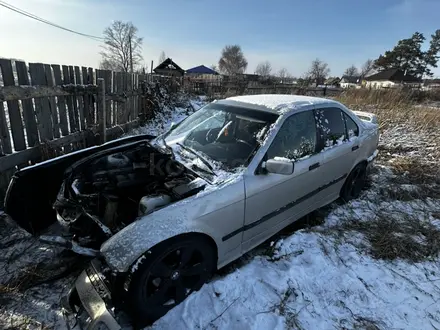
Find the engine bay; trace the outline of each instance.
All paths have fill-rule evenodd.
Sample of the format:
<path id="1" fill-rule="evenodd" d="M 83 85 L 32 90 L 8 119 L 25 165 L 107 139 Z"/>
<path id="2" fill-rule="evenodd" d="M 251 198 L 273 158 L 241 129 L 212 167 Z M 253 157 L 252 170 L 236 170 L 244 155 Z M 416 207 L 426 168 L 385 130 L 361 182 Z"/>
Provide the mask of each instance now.
<path id="1" fill-rule="evenodd" d="M 196 194 L 205 188 L 206 182 L 166 153 L 159 151 L 146 142 L 120 150 L 107 151 L 79 161 L 74 164 L 66 170 L 64 179 L 53 207 L 56 211 L 58 222 L 68 229 L 73 241 L 85 247 L 97 248 L 108 238 L 138 218 L 151 213 L 170 204 Z"/>

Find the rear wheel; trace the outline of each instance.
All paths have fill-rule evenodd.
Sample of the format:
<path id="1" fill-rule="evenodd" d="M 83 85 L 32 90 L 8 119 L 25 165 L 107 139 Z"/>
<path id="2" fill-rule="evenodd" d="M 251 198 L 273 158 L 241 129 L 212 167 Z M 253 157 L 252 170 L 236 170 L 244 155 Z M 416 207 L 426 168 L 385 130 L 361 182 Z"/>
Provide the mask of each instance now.
<path id="1" fill-rule="evenodd" d="M 345 202 L 358 198 L 361 192 L 365 185 L 367 177 L 367 169 L 365 164 L 361 163 L 356 166 L 351 172 L 347 178 L 341 190 L 340 195 L 341 199 Z"/>
<path id="2" fill-rule="evenodd" d="M 214 272 L 216 267 L 216 258 L 214 249 L 208 240 L 200 236 L 189 236 L 160 244 L 147 253 L 138 268 L 132 275 L 129 287 L 128 298 L 130 307 L 129 311 L 133 318 L 136 326 L 142 327 L 150 324 L 164 315 L 170 310 L 181 302 L 191 293 L 198 290 L 207 282 Z"/>

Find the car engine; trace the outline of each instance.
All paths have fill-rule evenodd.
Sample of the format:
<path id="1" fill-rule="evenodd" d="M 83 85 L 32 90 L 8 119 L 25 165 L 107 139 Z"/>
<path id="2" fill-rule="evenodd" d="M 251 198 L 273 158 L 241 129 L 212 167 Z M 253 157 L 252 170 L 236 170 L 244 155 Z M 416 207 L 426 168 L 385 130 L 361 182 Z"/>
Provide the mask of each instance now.
<path id="1" fill-rule="evenodd" d="M 173 160 L 168 154 L 160 152 L 148 144 L 142 145 L 111 153 L 107 151 L 90 159 L 82 160 L 71 166 L 65 173 L 65 178 L 53 207 L 57 212 L 58 221 L 63 225 L 68 228 L 74 239 L 87 242 L 87 246 L 96 247 L 109 237 L 139 217 L 149 214 L 172 203 L 195 194 L 204 189 L 206 182 L 181 164 Z"/>

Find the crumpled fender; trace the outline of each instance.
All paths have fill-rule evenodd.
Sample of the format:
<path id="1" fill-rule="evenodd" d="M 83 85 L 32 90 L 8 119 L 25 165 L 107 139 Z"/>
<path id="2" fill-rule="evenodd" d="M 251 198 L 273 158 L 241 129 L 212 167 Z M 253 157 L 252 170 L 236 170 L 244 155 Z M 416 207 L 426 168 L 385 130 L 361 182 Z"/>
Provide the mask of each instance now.
<path id="1" fill-rule="evenodd" d="M 219 221 L 222 221 L 221 226 L 225 231 L 236 229 L 244 219 L 238 216 L 244 213 L 244 184 L 242 179 L 221 189 L 216 189 L 207 193 L 203 192 L 173 204 L 141 218 L 127 226 L 103 243 L 100 250 L 101 254 L 111 268 L 119 272 L 125 272 L 148 250 L 159 243 L 181 234 L 192 233 L 201 233 L 209 236 L 214 240 L 221 255 L 223 231 L 219 231 Z M 229 196 L 223 199 L 222 196 Z"/>

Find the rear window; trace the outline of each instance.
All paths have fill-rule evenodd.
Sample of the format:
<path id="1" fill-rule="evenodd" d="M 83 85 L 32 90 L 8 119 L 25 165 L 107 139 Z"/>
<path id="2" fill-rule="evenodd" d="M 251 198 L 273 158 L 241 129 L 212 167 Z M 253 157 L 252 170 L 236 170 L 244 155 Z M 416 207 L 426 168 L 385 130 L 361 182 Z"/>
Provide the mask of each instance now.
<path id="1" fill-rule="evenodd" d="M 344 114 L 347 129 L 348 137 L 349 139 L 359 136 L 359 128 L 357 124 L 345 113 Z"/>
<path id="2" fill-rule="evenodd" d="M 338 108 L 325 108 L 323 109 L 319 109 L 315 111 L 315 116 L 317 124 L 322 130 L 321 137 L 324 142 L 324 147 L 328 147 L 342 143 L 346 138 L 345 120 L 342 111 Z"/>

